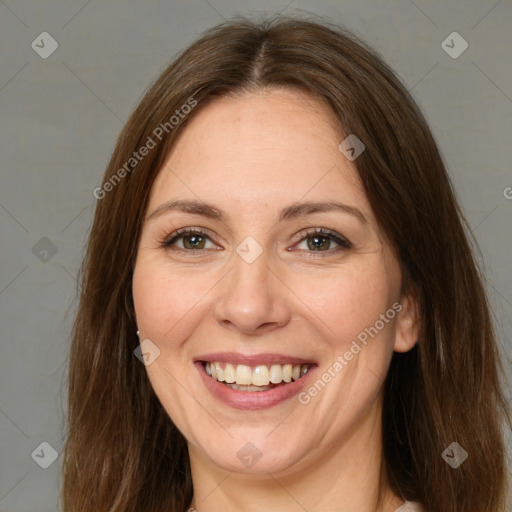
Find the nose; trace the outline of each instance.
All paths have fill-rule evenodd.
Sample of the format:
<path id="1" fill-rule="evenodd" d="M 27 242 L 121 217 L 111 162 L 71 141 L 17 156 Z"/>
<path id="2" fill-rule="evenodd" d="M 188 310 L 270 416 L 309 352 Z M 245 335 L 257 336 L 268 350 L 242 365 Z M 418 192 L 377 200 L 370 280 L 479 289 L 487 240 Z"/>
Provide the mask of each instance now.
<path id="1" fill-rule="evenodd" d="M 291 308 L 290 291 L 284 283 L 283 277 L 270 268 L 268 259 L 264 253 L 251 263 L 247 263 L 242 257 L 235 255 L 232 269 L 223 280 L 216 294 L 215 317 L 220 324 L 248 335 L 256 335 L 271 331 L 287 324 L 291 317 Z"/>

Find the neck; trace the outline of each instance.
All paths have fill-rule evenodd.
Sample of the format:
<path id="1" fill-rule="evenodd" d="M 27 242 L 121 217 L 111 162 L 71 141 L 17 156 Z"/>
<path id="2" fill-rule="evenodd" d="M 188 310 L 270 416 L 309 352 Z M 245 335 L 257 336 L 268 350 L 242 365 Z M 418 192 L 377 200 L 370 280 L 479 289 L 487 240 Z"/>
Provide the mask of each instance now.
<path id="1" fill-rule="evenodd" d="M 343 512 L 393 512 L 404 502 L 390 491 L 382 463 L 381 422 L 381 407 L 375 407 L 341 440 L 330 446 L 322 445 L 321 449 L 313 450 L 307 465 L 296 465 L 285 472 L 277 473 L 264 472 L 260 474 L 236 473 L 223 470 L 216 465 L 196 446 L 189 444 L 189 451 L 194 489 L 194 498 L 190 506 L 200 512 L 208 512 L 212 510 L 258 512 L 269 507 L 276 512 L 293 510 L 314 512 L 328 510 Z M 314 451 L 318 452 L 316 459 Z"/>

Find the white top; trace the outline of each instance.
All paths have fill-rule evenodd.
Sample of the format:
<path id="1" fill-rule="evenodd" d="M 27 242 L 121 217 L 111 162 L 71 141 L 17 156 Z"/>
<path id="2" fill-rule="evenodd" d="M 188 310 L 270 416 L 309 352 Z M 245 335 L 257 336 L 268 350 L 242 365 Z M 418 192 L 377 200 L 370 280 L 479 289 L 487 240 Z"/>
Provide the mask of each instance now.
<path id="1" fill-rule="evenodd" d="M 418 502 L 411 502 L 405 501 L 404 505 L 400 506 L 395 512 L 424 512 L 422 507 L 421 506 Z M 186 512 L 197 512 L 195 508 L 191 508 Z"/>
<path id="2" fill-rule="evenodd" d="M 417 502 L 412 502 L 406 501 L 402 506 L 398 508 L 395 512 L 423 512 L 423 507 Z"/>

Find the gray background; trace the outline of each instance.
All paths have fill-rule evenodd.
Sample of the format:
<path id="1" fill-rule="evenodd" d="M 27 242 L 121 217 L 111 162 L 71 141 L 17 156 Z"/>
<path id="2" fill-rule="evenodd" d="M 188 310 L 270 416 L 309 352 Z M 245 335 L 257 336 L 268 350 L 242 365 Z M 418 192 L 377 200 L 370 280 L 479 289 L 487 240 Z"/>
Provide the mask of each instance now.
<path id="1" fill-rule="evenodd" d="M 507 355 L 506 369 L 510 373 L 512 348 L 511 235 L 512 207 L 511 138 L 512 100 L 512 4 L 511 0 L 433 1 L 410 0 L 296 1 L 153 0 L 149 1 L 119 0 L 0 0 L 0 226 L 2 254 L 0 272 L 1 349 L 0 370 L 0 512 L 56 511 L 61 456 L 45 470 L 36 463 L 49 462 L 49 449 L 38 445 L 47 441 L 60 455 L 64 430 L 66 360 L 69 348 L 69 333 L 74 312 L 75 280 L 96 202 L 91 191 L 98 185 L 121 127 L 149 84 L 180 49 L 194 40 L 202 31 L 237 13 L 245 14 L 310 12 L 321 15 L 354 31 L 380 51 L 406 84 L 424 111 L 442 151 L 460 201 L 481 248 L 488 288 L 495 312 L 500 345 Z M 470 44 L 467 50 L 454 60 L 440 45 L 455 30 Z M 30 45 L 45 30 L 58 42 L 58 49 L 44 60 Z"/>

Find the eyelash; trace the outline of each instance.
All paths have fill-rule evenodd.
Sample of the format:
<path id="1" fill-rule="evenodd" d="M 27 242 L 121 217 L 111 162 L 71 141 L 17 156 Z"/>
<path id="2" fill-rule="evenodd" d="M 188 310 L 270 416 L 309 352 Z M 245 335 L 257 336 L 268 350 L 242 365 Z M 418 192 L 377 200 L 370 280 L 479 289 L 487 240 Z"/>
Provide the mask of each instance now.
<path id="1" fill-rule="evenodd" d="M 307 229 L 300 232 L 299 235 L 301 237 L 297 243 L 298 244 L 310 237 L 318 236 L 322 238 L 326 238 L 331 241 L 333 241 L 339 246 L 333 250 L 321 251 L 306 251 L 304 252 L 311 254 L 307 257 L 322 257 L 321 254 L 325 253 L 329 255 L 342 251 L 347 250 L 352 248 L 352 244 L 345 238 L 332 231 L 321 228 L 315 228 L 311 229 Z"/>
<path id="2" fill-rule="evenodd" d="M 339 246 L 333 250 L 321 251 L 316 251 L 300 250 L 310 254 L 308 257 L 317 257 L 324 253 L 331 255 L 352 248 L 352 244 L 348 240 L 332 231 L 321 228 L 305 229 L 299 233 L 300 238 L 296 245 L 311 237 L 318 236 L 335 242 Z M 179 248 L 171 249 L 172 245 L 178 240 L 183 238 L 187 235 L 195 235 L 214 241 L 212 236 L 198 228 L 189 227 L 177 230 L 161 242 L 162 247 L 169 250 L 174 250 L 190 254 L 198 254 L 208 249 L 183 249 Z"/>

